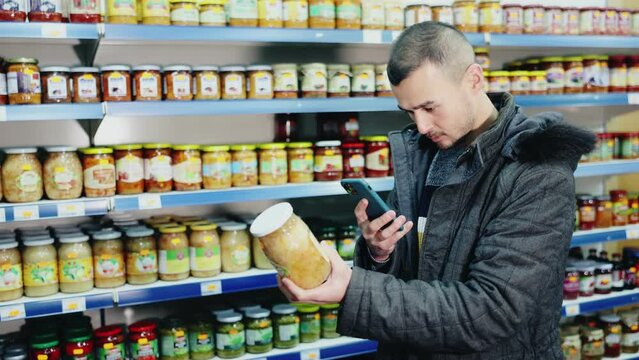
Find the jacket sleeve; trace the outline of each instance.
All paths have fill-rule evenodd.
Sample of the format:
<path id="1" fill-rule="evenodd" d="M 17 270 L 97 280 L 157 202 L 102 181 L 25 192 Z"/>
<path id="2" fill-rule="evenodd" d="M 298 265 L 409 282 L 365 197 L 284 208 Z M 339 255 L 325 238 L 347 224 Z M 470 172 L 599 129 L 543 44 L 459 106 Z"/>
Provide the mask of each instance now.
<path id="1" fill-rule="evenodd" d="M 547 289 L 560 289 L 565 256 L 570 242 L 574 216 L 574 179 L 567 169 L 541 169 L 537 167 L 524 172 L 508 190 L 507 199 L 486 226 L 473 253 L 466 282 L 422 281 L 418 280 L 402 281 L 393 276 L 355 268 L 342 305 L 338 330 L 340 334 L 370 339 L 426 351 L 443 352 L 480 352 L 513 335 L 530 320 L 540 297 L 549 295 Z"/>

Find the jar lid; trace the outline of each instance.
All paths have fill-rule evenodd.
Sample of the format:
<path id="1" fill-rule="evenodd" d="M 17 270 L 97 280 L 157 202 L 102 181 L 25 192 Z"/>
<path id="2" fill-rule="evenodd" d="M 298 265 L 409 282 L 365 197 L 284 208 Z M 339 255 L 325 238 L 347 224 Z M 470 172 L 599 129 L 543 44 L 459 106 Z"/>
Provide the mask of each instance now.
<path id="1" fill-rule="evenodd" d="M 114 149 L 120 151 L 124 150 L 128 151 L 133 150 L 138 150 L 142 149 L 143 145 L 139 144 L 127 144 L 123 145 L 118 145 L 114 146 Z"/>
<path id="2" fill-rule="evenodd" d="M 613 195 L 622 196 L 627 194 L 627 191 L 623 190 L 611 190 L 610 193 L 611 197 Z"/>
<path id="3" fill-rule="evenodd" d="M 540 64 L 541 60 L 537 58 L 531 58 L 533 59 L 528 59 L 524 62 L 527 64 Z"/>
<path id="4" fill-rule="evenodd" d="M 374 68 L 375 66 L 374 64 L 366 63 L 361 63 L 359 64 L 353 64 L 352 67 L 354 69 L 359 68 L 357 69 L 366 68 Z"/>
<path id="5" fill-rule="evenodd" d="M 198 150 L 200 149 L 200 145 L 191 144 L 188 144 L 184 145 L 175 145 L 173 146 L 173 150 L 182 151 L 194 150 Z"/>
<path id="6" fill-rule="evenodd" d="M 161 71 L 161 67 L 157 65 L 137 65 L 139 66 L 135 66 L 131 69 L 134 71 Z"/>
<path id="7" fill-rule="evenodd" d="M 180 224 L 186 226 L 191 227 L 195 225 L 206 225 L 211 223 L 210 221 L 206 220 L 196 220 L 192 221 L 181 221 Z"/>
<path id="8" fill-rule="evenodd" d="M 121 233 L 117 231 L 109 230 L 102 230 L 104 231 L 100 231 L 93 234 L 93 239 L 101 241 L 102 240 L 111 240 L 118 239 L 121 237 Z"/>
<path id="9" fill-rule="evenodd" d="M 386 70 L 388 66 L 386 63 L 382 63 L 384 64 L 377 64 L 376 66 L 376 70 L 379 71 L 386 71 Z"/>
<path id="10" fill-rule="evenodd" d="M 524 9 L 537 8 L 543 8 L 544 6 L 540 4 L 529 4 L 531 5 L 527 5 L 523 6 Z"/>
<path id="11" fill-rule="evenodd" d="M 33 147 L 29 147 L 27 148 L 10 148 L 4 149 L 4 152 L 7 154 L 24 154 L 37 153 L 37 148 Z"/>
<path id="12" fill-rule="evenodd" d="M 365 144 L 360 142 L 356 142 L 354 143 L 344 143 L 342 146 L 342 148 L 349 149 L 361 149 L 365 147 Z"/>
<path id="13" fill-rule="evenodd" d="M 617 323 L 621 321 L 620 317 L 614 314 L 608 314 L 606 315 L 602 315 L 598 318 L 602 321 L 608 323 Z"/>
<path id="14" fill-rule="evenodd" d="M 369 142 L 388 142 L 389 140 L 388 136 L 378 135 L 374 136 L 364 136 L 360 137 L 361 140 Z"/>
<path id="15" fill-rule="evenodd" d="M 301 64 L 300 67 L 303 68 L 321 68 L 325 69 L 326 68 L 326 64 L 322 63 L 307 63 L 305 64 Z"/>
<path id="16" fill-rule="evenodd" d="M 197 0 L 170 0 L 171 5 L 172 4 L 181 3 L 197 3 Z"/>
<path id="17" fill-rule="evenodd" d="M 18 242 L 14 240 L 11 240 L 7 241 L 0 241 L 0 250 L 5 250 L 14 248 L 18 247 Z"/>
<path id="18" fill-rule="evenodd" d="M 611 201 L 611 197 L 608 195 L 599 195 L 601 196 L 596 196 L 595 199 L 597 201 Z"/>
<path id="19" fill-rule="evenodd" d="M 272 66 L 268 65 L 251 65 L 246 68 L 247 71 L 272 71 Z"/>
<path id="20" fill-rule="evenodd" d="M 247 229 L 247 225 L 243 223 L 233 222 L 234 223 L 229 223 L 222 225 L 221 226 L 222 231 L 240 231 L 245 230 Z"/>
<path id="21" fill-rule="evenodd" d="M 296 304 L 293 306 L 296 306 L 298 310 L 299 313 L 307 314 L 310 313 L 314 313 L 318 312 L 320 308 L 319 305 L 307 304 Z"/>
<path id="22" fill-rule="evenodd" d="M 296 307 L 289 304 L 277 304 L 279 305 L 275 305 L 272 309 L 273 314 L 283 315 L 287 315 L 294 314 L 298 311 Z"/>
<path id="23" fill-rule="evenodd" d="M 293 69 L 297 70 L 297 64 L 291 63 L 280 63 L 278 64 L 273 64 L 272 66 L 274 70 L 282 70 L 289 69 L 293 68 Z"/>
<path id="24" fill-rule="evenodd" d="M 172 146 L 171 144 L 165 143 L 148 143 L 143 145 L 145 149 L 162 149 L 171 148 Z"/>
<path id="25" fill-rule="evenodd" d="M 23 241 L 23 245 L 28 247 L 35 246 L 39 246 L 50 245 L 54 243 L 53 239 L 49 237 L 49 238 L 26 240 Z"/>
<path id="26" fill-rule="evenodd" d="M 522 7 L 522 5 L 517 3 L 505 3 L 507 4 L 502 4 L 502 8 L 511 7 Z"/>
<path id="27" fill-rule="evenodd" d="M 66 73 L 70 72 L 70 68 L 69 67 L 61 66 L 46 66 L 48 67 L 43 67 L 39 70 L 42 72 L 66 72 Z"/>
<path id="28" fill-rule="evenodd" d="M 148 320 L 144 320 L 133 323 L 129 327 L 129 331 L 132 332 L 148 332 L 153 331 L 157 328 L 157 324 L 155 322 Z"/>
<path id="29" fill-rule="evenodd" d="M 53 147 L 46 147 L 45 149 L 48 153 L 67 152 L 76 152 L 77 150 L 77 148 L 75 147 L 63 146 L 57 146 Z"/>
<path id="30" fill-rule="evenodd" d="M 221 323 L 233 323 L 242 321 L 243 316 L 239 313 L 233 312 L 222 312 L 224 313 L 219 313 L 217 316 L 217 321 Z"/>
<path id="31" fill-rule="evenodd" d="M 96 67 L 74 67 L 70 69 L 71 74 L 72 73 L 99 73 L 100 71 L 100 69 Z"/>
<path id="32" fill-rule="evenodd" d="M 475 54 L 482 53 L 487 53 L 489 52 L 488 48 L 481 47 L 478 47 L 474 48 L 474 50 Z"/>
<path id="33" fill-rule="evenodd" d="M 288 143 L 287 146 L 290 149 L 295 149 L 312 148 L 313 144 L 310 142 L 297 142 L 293 143 Z"/>
<path id="34" fill-rule="evenodd" d="M 325 304 L 320 306 L 321 310 L 322 309 L 330 310 L 339 309 L 340 305 L 341 304 L 337 303 L 335 304 Z"/>
<path id="35" fill-rule="evenodd" d="M 511 77 L 525 77 L 530 76 L 530 72 L 526 71 L 521 71 L 521 70 L 519 71 L 511 71 L 510 74 Z"/>
<path id="36" fill-rule="evenodd" d="M 97 337 L 109 337 L 117 335 L 122 333 L 122 327 L 118 325 L 108 325 L 110 326 L 106 326 L 96 329 L 93 334 Z"/>
<path id="37" fill-rule="evenodd" d="M 181 233 L 186 232 L 186 227 L 182 225 L 175 225 L 173 226 L 164 226 L 159 228 L 160 233 L 168 233 L 166 234 L 175 233 Z"/>
<path id="38" fill-rule="evenodd" d="M 607 61 L 609 60 L 609 56 L 607 55 L 599 55 L 598 60 L 603 61 Z"/>
<path id="39" fill-rule="evenodd" d="M 272 143 L 268 144 L 261 144 L 257 147 L 262 150 L 282 150 L 286 148 L 286 144 L 282 143 Z"/>
<path id="40" fill-rule="evenodd" d="M 494 77 L 506 77 L 510 76 L 510 72 L 508 71 L 490 71 L 489 74 L 489 76 Z"/>
<path id="41" fill-rule="evenodd" d="M 335 140 L 333 141 L 320 141 L 315 143 L 315 146 L 318 147 L 340 147 L 341 145 L 341 141 Z"/>
<path id="42" fill-rule="evenodd" d="M 405 7 L 416 6 L 424 6 L 428 7 L 430 5 L 428 5 L 426 0 L 411 0 L 413 1 L 408 1 L 405 3 Z"/>
<path id="43" fill-rule="evenodd" d="M 103 72 L 116 71 L 124 71 L 128 72 L 131 70 L 130 66 L 122 65 L 109 65 L 101 67 L 101 71 Z"/>
<path id="44" fill-rule="evenodd" d="M 224 308 L 220 309 L 215 309 L 211 310 L 211 314 L 216 318 L 221 314 L 235 313 L 233 312 L 235 311 L 231 308 Z"/>
<path id="45" fill-rule="evenodd" d="M 594 198 L 593 196 L 586 194 L 578 194 L 577 197 L 578 200 L 593 200 Z"/>
<path id="46" fill-rule="evenodd" d="M 154 234 L 154 230 L 144 227 L 138 227 L 134 228 L 131 228 L 126 231 L 126 236 L 130 238 L 146 237 L 151 236 Z"/>
<path id="47" fill-rule="evenodd" d="M 610 61 L 617 62 L 624 62 L 626 59 L 626 55 L 611 55 L 608 57 Z"/>
<path id="48" fill-rule="evenodd" d="M 171 227 L 180 226 L 180 224 L 176 222 L 171 222 L 169 223 L 159 223 L 151 224 L 152 227 L 156 229 L 159 229 L 165 227 Z"/>
<path id="49" fill-rule="evenodd" d="M 226 152 L 230 150 L 230 146 L 226 145 L 211 145 L 207 146 L 203 146 L 201 150 L 205 152 Z"/>
<path id="50" fill-rule="evenodd" d="M 565 62 L 581 62 L 583 61 L 583 57 L 579 56 L 567 56 L 569 57 L 564 57 L 563 60 Z"/>
<path id="51" fill-rule="evenodd" d="M 66 235 L 63 235 L 57 240 L 61 243 L 74 243 L 87 242 L 90 238 L 86 235 L 80 234 L 70 234 Z"/>
<path id="52" fill-rule="evenodd" d="M 350 72 L 350 65 L 348 64 L 328 64 L 327 68 L 329 69 L 327 70 Z"/>
<path id="53" fill-rule="evenodd" d="M 169 66 L 165 66 L 163 69 L 163 71 L 168 72 L 181 71 L 185 71 L 189 72 L 191 71 L 191 67 L 187 65 L 171 65 Z M 186 2 L 183 0 L 179 0 L 181 1 L 176 1 L 179 2 Z M 192 2 L 196 2 L 195 0 Z"/>
<path id="54" fill-rule="evenodd" d="M 603 263 L 605 264 L 601 264 L 597 266 L 596 265 L 596 269 L 603 270 L 612 270 L 613 268 L 613 264 L 609 263 Z"/>
<path id="55" fill-rule="evenodd" d="M 563 62 L 563 57 L 557 56 L 553 56 L 551 57 L 544 57 L 540 60 L 543 62 Z"/>
<path id="56" fill-rule="evenodd" d="M 261 213 L 254 221 L 250 229 L 251 234 L 256 237 L 262 237 L 272 233 L 284 225 L 293 214 L 293 209 L 290 203 L 286 202 L 280 203 L 270 207 Z"/>
<path id="57" fill-rule="evenodd" d="M 238 145 L 231 145 L 230 149 L 232 150 L 230 151 L 253 151 L 256 149 L 256 145 L 242 144 Z"/>
<path id="58" fill-rule="evenodd" d="M 545 77 L 547 74 L 547 72 L 542 70 L 539 70 L 535 71 L 530 71 L 529 74 L 531 76 L 537 77 L 540 76 Z"/>
<path id="59" fill-rule="evenodd" d="M 219 67 L 214 65 L 199 65 L 193 67 L 193 71 L 215 71 L 215 72 L 219 71 Z M 202 5 L 222 5 L 224 4 L 224 0 L 206 0 L 199 3 Z"/>
<path id="60" fill-rule="evenodd" d="M 243 66 L 224 66 L 220 68 L 220 72 L 245 72 L 246 70 L 247 69 Z"/>
<path id="61" fill-rule="evenodd" d="M 218 226 L 216 224 L 212 224 L 210 223 L 208 224 L 203 224 L 195 225 L 191 226 L 191 230 L 194 231 L 209 231 L 216 230 Z"/>
<path id="62" fill-rule="evenodd" d="M 246 311 L 245 316 L 248 318 L 255 319 L 268 318 L 270 315 L 270 311 L 267 309 L 261 308 L 259 307 L 255 309 L 250 309 Z"/>
<path id="63" fill-rule="evenodd" d="M 100 148 L 89 148 L 81 149 L 81 152 L 86 155 L 95 155 L 108 154 L 112 154 L 114 149 L 110 148 L 102 147 Z"/>
<path id="64" fill-rule="evenodd" d="M 6 62 L 9 64 L 38 64 L 38 60 L 34 58 L 20 57 L 16 58 L 12 58 L 6 59 Z"/>

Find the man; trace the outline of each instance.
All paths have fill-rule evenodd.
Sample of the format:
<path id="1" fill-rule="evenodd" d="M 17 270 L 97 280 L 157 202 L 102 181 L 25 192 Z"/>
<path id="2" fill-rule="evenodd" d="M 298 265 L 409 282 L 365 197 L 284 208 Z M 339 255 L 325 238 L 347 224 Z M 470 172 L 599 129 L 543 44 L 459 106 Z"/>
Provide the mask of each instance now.
<path id="1" fill-rule="evenodd" d="M 400 107 L 415 123 L 403 131 L 391 133 L 391 144 L 395 169 L 395 187 L 388 200 L 394 210 L 371 222 L 366 216 L 366 201 L 359 202 L 355 212 L 363 236 L 357 244 L 354 270 L 349 269 L 336 253 L 326 248 L 332 263 L 332 272 L 328 280 L 316 289 L 302 290 L 288 279 L 281 279 L 281 289 L 291 300 L 317 303 L 342 302 L 338 332 L 342 335 L 379 340 L 378 357 L 382 359 L 538 359 L 542 360 L 562 359 L 558 326 L 561 311 L 563 275 L 573 227 L 575 198 L 573 173 L 582 154 L 593 150 L 594 135 L 566 124 L 559 113 L 544 113 L 531 118 L 524 115 L 509 94 L 485 95 L 482 68 L 474 62 L 473 49 L 460 32 L 442 23 L 426 22 L 407 29 L 393 47 L 388 67 L 388 75 Z"/>

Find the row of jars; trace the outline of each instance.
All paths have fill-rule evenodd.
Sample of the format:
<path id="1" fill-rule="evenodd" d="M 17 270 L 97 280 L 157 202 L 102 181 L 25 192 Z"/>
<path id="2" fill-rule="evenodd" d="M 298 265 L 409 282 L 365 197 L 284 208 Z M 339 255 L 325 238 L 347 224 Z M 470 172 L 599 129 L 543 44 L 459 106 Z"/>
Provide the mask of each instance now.
<path id="1" fill-rule="evenodd" d="M 577 195 L 577 206 L 576 229 L 581 230 L 588 230 L 606 228 L 614 226 L 624 226 L 630 224 L 639 224 L 639 194 L 635 193 L 628 194 L 626 190 L 611 190 L 608 195 L 593 196 L 586 194 L 581 194 Z"/>
<path id="2" fill-rule="evenodd" d="M 580 162 L 594 162 L 626 159 L 635 159 L 639 158 L 639 132 L 629 132 L 627 133 L 617 132 L 615 133 L 598 133 L 595 146 L 592 152 L 583 156 Z"/>
<path id="3" fill-rule="evenodd" d="M 46 159 L 42 166 L 35 148 L 18 148 L 4 149 L 7 155 L 3 164 L 0 190 L 7 202 L 15 203 L 39 201 L 45 193 L 50 200 L 62 200 L 79 198 L 83 192 L 86 197 L 105 197 L 117 194 L 128 195 L 150 192 L 188 191 L 204 189 L 211 190 L 262 185 L 280 185 L 288 183 L 308 183 L 314 181 L 335 181 L 346 178 L 383 177 L 391 175 L 390 156 L 388 138 L 384 136 L 363 137 L 363 142 L 343 144 L 339 141 L 322 141 L 315 143 L 282 143 L 255 145 L 211 146 L 157 144 L 135 145 L 119 145 L 112 148 L 87 148 L 81 150 L 81 161 L 74 147 L 46 147 Z"/>
<path id="4" fill-rule="evenodd" d="M 240 66 L 202 66 L 174 65 L 161 67 L 156 65 L 141 65 L 132 67 L 124 65 L 113 65 L 100 67 L 79 67 L 49 66 L 39 69 L 38 60 L 31 58 L 13 58 L 6 61 L 6 72 L 0 67 L 0 104 L 81 103 L 92 103 L 104 101 L 152 101 L 169 100 L 173 101 L 296 98 L 300 96 L 306 98 L 392 96 L 391 86 L 386 73 L 386 64 L 327 64 L 319 63 Z"/>

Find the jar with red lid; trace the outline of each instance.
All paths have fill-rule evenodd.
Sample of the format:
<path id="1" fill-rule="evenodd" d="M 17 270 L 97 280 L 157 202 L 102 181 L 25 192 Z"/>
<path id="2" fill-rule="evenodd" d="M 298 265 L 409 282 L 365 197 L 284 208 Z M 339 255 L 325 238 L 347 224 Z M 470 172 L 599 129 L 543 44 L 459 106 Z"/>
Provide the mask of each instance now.
<path id="1" fill-rule="evenodd" d="M 545 16 L 545 9 L 543 5 L 537 4 L 532 4 L 523 7 L 524 13 L 524 34 L 544 34 L 545 30 L 544 18 Z"/>
<path id="2" fill-rule="evenodd" d="M 609 263 L 604 263 L 596 266 L 594 274 L 595 274 L 595 293 L 601 295 L 610 294 L 612 290 L 612 274 L 613 264 Z"/>
<path id="3" fill-rule="evenodd" d="M 384 177 L 389 176 L 389 144 L 387 136 L 371 136 L 362 138 L 366 145 L 366 177 Z"/>
<path id="4" fill-rule="evenodd" d="M 545 33 L 547 34 L 560 35 L 565 33 L 564 27 L 564 23 L 563 12 L 562 8 L 557 6 L 550 6 L 545 8 L 545 15 L 544 19 L 545 27 Z"/>
<path id="5" fill-rule="evenodd" d="M 627 57 L 627 91 L 631 92 L 635 92 L 639 91 L 639 55 L 632 55 Z"/>
<path id="6" fill-rule="evenodd" d="M 4 66 L 4 59 L 0 57 L 0 105 L 4 105 L 7 104 L 8 100 L 7 84 L 6 77 L 6 70 Z"/>
<path id="7" fill-rule="evenodd" d="M 611 190 L 610 192 L 611 200 L 613 204 L 613 226 L 623 226 L 627 225 L 628 221 L 628 209 L 629 205 L 627 193 L 625 190 Z"/>
<path id="8" fill-rule="evenodd" d="M 60 360 L 62 357 L 60 345 L 57 335 L 53 332 L 47 332 L 45 333 L 41 333 L 33 336 L 30 346 L 29 360 Z"/>
<path id="9" fill-rule="evenodd" d="M 612 226 L 613 216 L 613 205 L 610 196 L 606 195 L 602 195 L 595 198 L 597 206 L 596 215 L 595 228 L 607 228 Z"/>
<path id="10" fill-rule="evenodd" d="M 71 360 L 94 360 L 94 341 L 90 329 L 83 327 L 73 327 L 65 331 L 64 359 Z"/>
<path id="11" fill-rule="evenodd" d="M 604 20 L 605 26 L 604 32 L 608 35 L 619 35 L 619 10 L 615 8 L 607 8 L 603 13 Z"/>
<path id="12" fill-rule="evenodd" d="M 619 28 L 618 35 L 624 36 L 628 36 L 632 34 L 632 10 L 628 9 L 618 9 L 618 22 Z"/>
<path id="13" fill-rule="evenodd" d="M 97 350 L 96 355 L 96 360 L 126 360 L 125 345 L 125 339 L 122 327 L 118 325 L 111 325 L 99 328 L 94 331 L 95 341 L 95 345 Z"/>
<path id="14" fill-rule="evenodd" d="M 595 227 L 596 213 L 596 205 L 594 197 L 587 195 L 577 195 L 577 202 L 579 213 L 579 230 L 591 230 Z"/>
<path id="15" fill-rule="evenodd" d="M 563 22 L 564 34 L 569 35 L 578 35 L 580 30 L 580 9 L 575 7 L 562 8 L 563 12 Z"/>
<path id="16" fill-rule="evenodd" d="M 98 23 L 102 22 L 101 9 L 101 2 L 98 0 L 84 0 L 82 1 L 68 1 L 69 22 L 74 23 Z"/>
<path id="17" fill-rule="evenodd" d="M 615 55 L 613 56 L 609 56 L 610 77 L 610 81 L 609 92 L 626 92 L 627 88 L 628 68 L 626 62 L 626 55 Z"/>
<path id="18" fill-rule="evenodd" d="M 575 267 L 568 267 L 565 271 L 565 276 L 563 284 L 563 300 L 574 300 L 578 298 L 579 294 L 579 270 Z"/>
<path id="19" fill-rule="evenodd" d="M 584 265 L 579 268 L 579 280 L 580 284 L 579 295 L 581 297 L 589 297 L 594 295 L 595 287 L 595 276 L 594 274 L 595 270 L 595 266 L 589 265 Z"/>
<path id="20" fill-rule="evenodd" d="M 639 196 L 637 193 L 633 193 L 629 195 L 629 224 L 639 224 L 639 200 L 638 196 Z"/>
<path id="21" fill-rule="evenodd" d="M 341 141 L 320 141 L 315 144 L 315 162 L 314 166 L 315 178 L 316 181 L 334 181 L 341 180 L 343 175 L 343 158 L 341 148 Z"/>
<path id="22" fill-rule="evenodd" d="M 129 355 L 132 360 L 156 360 L 160 358 L 157 331 L 157 325 L 154 321 L 144 320 L 143 321 L 139 321 L 129 326 L 129 333 L 128 337 L 129 343 Z"/>
<path id="23" fill-rule="evenodd" d="M 504 21 L 504 32 L 507 34 L 522 34 L 524 26 L 524 14 L 523 7 L 519 4 L 504 4 L 502 7 L 503 11 Z"/>
<path id="24" fill-rule="evenodd" d="M 30 10 L 28 16 L 30 22 L 54 22 L 59 23 L 63 21 L 63 11 L 62 0 L 30 0 Z"/>
<path id="25" fill-rule="evenodd" d="M 345 142 L 357 142 L 359 138 L 359 123 L 357 114 L 348 114 L 347 117 L 339 122 L 339 132 L 341 139 Z"/>
<path id="26" fill-rule="evenodd" d="M 26 10 L 26 0 L 19 0 L 15 1 L 2 1 L 0 8 L 0 22 L 25 22 L 27 17 Z"/>
<path id="27" fill-rule="evenodd" d="M 344 174 L 344 178 L 361 178 L 365 177 L 365 144 L 360 142 L 355 143 L 346 143 L 342 145 L 343 162 Z"/>

